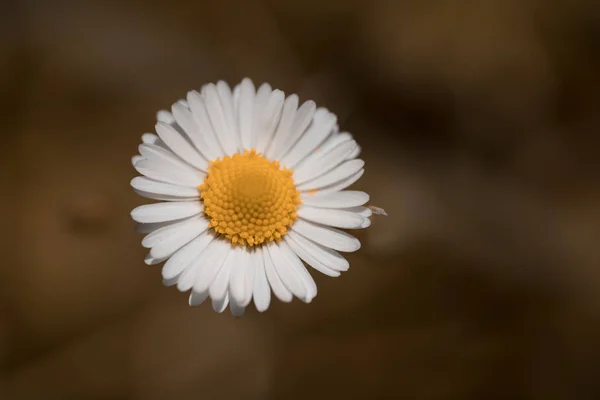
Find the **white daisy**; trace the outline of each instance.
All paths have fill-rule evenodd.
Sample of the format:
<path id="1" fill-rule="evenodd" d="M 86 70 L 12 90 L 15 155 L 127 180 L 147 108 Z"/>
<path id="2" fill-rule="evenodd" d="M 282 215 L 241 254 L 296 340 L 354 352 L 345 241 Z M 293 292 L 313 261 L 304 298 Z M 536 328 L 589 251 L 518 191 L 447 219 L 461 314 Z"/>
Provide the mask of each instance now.
<path id="1" fill-rule="evenodd" d="M 369 201 L 369 194 L 359 191 L 344 190 L 363 175 L 364 160 L 357 159 L 361 149 L 349 133 L 338 131 L 336 116 L 324 108 L 317 108 L 312 100 L 300 105 L 296 94 L 285 97 L 283 92 L 263 83 L 256 91 L 251 80 L 245 79 L 232 91 L 225 82 L 205 85 L 200 92 L 190 90 L 186 99 L 173 104 L 171 111 L 158 112 L 155 134 L 143 134 L 139 152 L 131 161 L 141 175 L 133 179 L 130 184 L 140 196 L 163 201 L 134 208 L 131 214 L 141 232 L 147 234 L 141 244 L 151 250 L 145 261 L 150 265 L 166 261 L 161 272 L 166 285 L 176 285 L 180 291 L 191 291 L 189 304 L 195 307 L 210 297 L 215 311 L 222 312 L 229 304 L 232 314 L 242 316 L 246 306 L 253 300 L 258 312 L 267 310 L 271 301 L 271 290 L 280 301 L 290 302 L 294 296 L 307 303 L 317 295 L 316 284 L 302 262 L 329 276 L 336 277 L 349 268 L 349 262 L 338 252 L 354 252 L 360 248 L 360 240 L 336 228 L 348 229 L 367 228 L 370 224 L 371 208 L 364 206 Z"/>

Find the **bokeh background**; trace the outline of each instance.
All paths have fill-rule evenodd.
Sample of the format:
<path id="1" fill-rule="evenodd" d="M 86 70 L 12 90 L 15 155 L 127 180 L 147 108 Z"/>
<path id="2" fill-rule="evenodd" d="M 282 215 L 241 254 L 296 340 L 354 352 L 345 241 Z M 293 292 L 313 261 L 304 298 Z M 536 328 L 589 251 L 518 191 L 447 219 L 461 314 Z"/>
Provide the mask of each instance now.
<path id="1" fill-rule="evenodd" d="M 0 399 L 381 399 L 600 399 L 600 174 L 598 129 L 600 125 L 600 2 L 592 0 L 243 0 L 147 2 L 142 1 L 4 0 L 0 1 L 0 107 L 2 114 L 1 194 L 0 339 Z M 133 194 L 128 182 L 136 174 L 130 163 L 142 133 L 153 130 L 155 113 L 204 83 L 224 79 L 233 85 L 245 76 L 318 102 L 338 114 L 342 129 L 352 132 L 362 145 L 367 172 L 355 187 L 370 191 L 373 204 L 385 208 L 390 216 L 375 218 L 370 230 L 358 233 L 364 248 L 349 256 L 351 269 L 336 280 L 314 273 L 320 292 L 311 305 L 274 303 L 264 315 L 250 308 L 243 319 L 215 314 L 208 305 L 190 309 L 186 295 L 161 285 L 160 267 L 148 267 L 128 212 L 144 201 Z"/>

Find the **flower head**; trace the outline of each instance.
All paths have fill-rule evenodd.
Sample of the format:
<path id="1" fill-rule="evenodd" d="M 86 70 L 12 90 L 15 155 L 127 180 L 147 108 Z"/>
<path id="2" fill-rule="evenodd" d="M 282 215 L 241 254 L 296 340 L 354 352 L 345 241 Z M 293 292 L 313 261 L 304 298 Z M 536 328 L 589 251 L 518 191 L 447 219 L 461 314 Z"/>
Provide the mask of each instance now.
<path id="1" fill-rule="evenodd" d="M 297 95 L 286 96 L 265 83 L 256 90 L 250 79 L 245 79 L 231 91 L 225 82 L 205 85 L 200 92 L 190 91 L 186 99 L 173 104 L 171 112 L 159 111 L 155 134 L 143 134 L 139 152 L 131 161 L 140 175 L 130 182 L 139 195 L 162 202 L 138 206 L 131 213 L 140 230 L 147 234 L 141 244 L 151 250 L 145 263 L 156 264 L 166 261 L 161 272 L 166 285 L 176 285 L 180 291 L 191 291 L 190 305 L 197 305 L 210 297 L 215 311 L 221 312 L 229 305 L 233 314 L 240 317 L 252 299 L 259 312 L 269 308 L 272 292 L 280 301 L 289 302 L 294 296 L 308 303 L 317 295 L 317 288 L 304 263 L 329 276 L 335 277 L 349 268 L 348 261 L 338 252 L 353 252 L 360 248 L 359 240 L 339 229 L 368 228 L 372 209 L 364 206 L 370 198 L 365 192 L 344 190 L 363 176 L 364 161 L 357 159 L 361 149 L 349 133 L 338 131 L 336 115 L 308 100 L 300 106 Z"/>

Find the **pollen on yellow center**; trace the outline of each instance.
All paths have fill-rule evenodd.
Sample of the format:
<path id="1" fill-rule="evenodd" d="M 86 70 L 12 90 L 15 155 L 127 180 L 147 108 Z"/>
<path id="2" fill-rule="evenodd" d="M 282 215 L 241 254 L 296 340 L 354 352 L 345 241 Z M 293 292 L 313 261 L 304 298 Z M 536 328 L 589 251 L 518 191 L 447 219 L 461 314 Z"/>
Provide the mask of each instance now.
<path id="1" fill-rule="evenodd" d="M 210 222 L 209 226 L 235 244 L 254 246 L 266 242 L 280 239 L 297 218 L 296 211 L 300 202 L 300 193 L 295 187 L 292 175 L 293 171 L 281 167 L 277 161 L 270 161 L 254 150 L 245 150 L 243 154 L 237 154 L 212 161 L 209 167 L 207 176 L 199 187 L 206 214 Z"/>

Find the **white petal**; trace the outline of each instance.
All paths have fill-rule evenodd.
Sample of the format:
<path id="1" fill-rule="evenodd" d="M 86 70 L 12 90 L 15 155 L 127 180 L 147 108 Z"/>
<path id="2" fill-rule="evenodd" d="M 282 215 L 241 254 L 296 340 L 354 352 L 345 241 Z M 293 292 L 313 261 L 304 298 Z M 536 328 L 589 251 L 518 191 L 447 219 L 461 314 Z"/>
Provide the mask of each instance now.
<path id="1" fill-rule="evenodd" d="M 221 245 L 223 241 L 217 238 L 210 242 L 202 253 L 192 261 L 192 263 L 181 275 L 177 283 L 177 289 L 183 292 L 191 289 L 196 283 L 200 271 L 204 266 L 222 262 L 221 260 L 227 255 L 227 253 L 223 254 L 223 248 Z"/>
<path id="2" fill-rule="evenodd" d="M 299 219 L 292 225 L 291 229 L 306 237 L 310 238 L 321 245 L 343 252 L 352 252 L 357 251 L 360 247 L 360 241 L 347 233 L 330 227 L 320 226 L 310 222 Z"/>
<path id="3" fill-rule="evenodd" d="M 293 177 L 297 185 L 305 182 L 325 174 L 343 162 L 349 154 L 353 151 L 356 146 L 356 142 L 352 140 L 353 141 L 347 141 L 329 151 L 314 161 L 310 160 L 301 164 L 294 172 Z"/>
<path id="4" fill-rule="evenodd" d="M 136 155 L 131 158 L 132 165 L 135 167 L 135 164 L 139 161 L 143 160 L 144 158 L 144 157 L 140 155 Z"/>
<path id="5" fill-rule="evenodd" d="M 327 247 L 321 245 L 293 231 L 289 231 L 286 236 L 293 240 L 314 258 L 327 267 L 336 271 L 347 271 L 349 268 L 349 263 L 345 258 L 336 251 Z"/>
<path id="6" fill-rule="evenodd" d="M 316 109 L 316 104 L 310 100 L 304 103 L 299 107 L 294 116 L 294 119 L 288 133 L 280 147 L 274 155 L 277 159 L 281 160 L 305 133 L 307 129 L 313 121 Z"/>
<path id="7" fill-rule="evenodd" d="M 193 260 L 189 266 L 179 275 L 176 286 L 179 291 L 184 292 L 188 291 L 192 288 L 195 281 L 198 270 L 199 264 L 197 264 L 197 260 Z M 210 244 L 208 247 L 210 248 Z"/>
<path id="8" fill-rule="evenodd" d="M 351 160 L 354 159 L 360 155 L 361 151 L 362 150 L 360 145 L 357 144 L 356 148 L 346 157 L 347 160 Z"/>
<path id="9" fill-rule="evenodd" d="M 194 187 L 199 186 L 204 179 L 205 175 L 201 172 L 186 164 L 169 150 L 163 148 L 159 146 L 146 144 L 141 144 L 139 149 L 144 159 L 137 162 L 134 167 L 142 174 L 152 179 L 178 185 Z"/>
<path id="10" fill-rule="evenodd" d="M 162 268 L 162 275 L 163 279 L 168 280 L 175 278 L 191 265 L 192 262 L 202 253 L 215 237 L 210 231 L 205 231 L 189 243 L 187 244 L 172 255 Z"/>
<path id="11" fill-rule="evenodd" d="M 278 299 L 284 302 L 291 302 L 293 297 L 292 293 L 286 286 L 281 279 L 276 270 L 274 266 L 273 261 L 269 252 L 267 248 L 270 245 L 263 245 L 262 247 L 265 270 L 267 278 L 273 292 Z"/>
<path id="12" fill-rule="evenodd" d="M 284 240 L 290 247 L 302 260 L 315 269 L 320 272 L 324 274 L 332 277 L 336 277 L 340 275 L 340 272 L 329 268 L 319 261 L 314 257 L 305 249 L 298 243 L 293 239 L 292 239 L 289 234 L 284 237 Z"/>
<path id="13" fill-rule="evenodd" d="M 201 305 L 208 297 L 208 290 L 204 291 L 206 292 L 200 292 L 192 291 L 189 298 L 189 305 L 193 307 Z"/>
<path id="14" fill-rule="evenodd" d="M 292 268 L 297 275 L 301 280 L 307 292 L 307 298 L 306 302 L 310 302 L 317 294 L 317 288 L 316 284 L 311 276 L 298 256 L 290 247 L 285 241 L 281 241 L 279 244 L 280 249 L 289 261 Z"/>
<path id="15" fill-rule="evenodd" d="M 301 218 L 318 224 L 331 226 L 346 229 L 359 229 L 363 224 L 363 217 L 356 213 L 339 209 L 328 209 L 302 205 L 297 209 L 297 215 Z"/>
<path id="16" fill-rule="evenodd" d="M 323 208 L 346 208 L 350 207 L 361 206 L 369 201 L 370 197 L 367 193 L 360 191 L 344 191 L 322 194 L 318 192 L 316 194 L 302 193 L 300 197 L 303 205 L 315 206 Z"/>
<path id="17" fill-rule="evenodd" d="M 175 234 L 167 241 L 165 241 L 153 247 L 150 252 L 151 256 L 155 258 L 164 258 L 169 257 L 175 253 L 178 250 L 202 233 L 202 228 L 199 224 L 195 227 L 190 227 L 186 230 L 182 230 L 182 231 Z"/>
<path id="18" fill-rule="evenodd" d="M 141 223 L 153 223 L 169 221 L 190 217 L 198 214 L 204 210 L 204 206 L 198 201 L 192 201 L 190 202 L 166 202 L 150 204 L 139 206 L 132 210 L 131 215 L 132 219 Z"/>
<path id="19" fill-rule="evenodd" d="M 265 151 L 265 155 L 269 158 L 275 158 L 276 155 L 282 155 L 283 151 L 283 147 L 289 145 L 291 147 L 292 143 L 288 143 L 289 138 L 292 133 L 291 129 L 296 113 L 298 105 L 298 95 L 292 94 L 285 99 L 282 112 L 278 126 L 272 139 Z"/>
<path id="20" fill-rule="evenodd" d="M 131 186 L 135 189 L 143 192 L 169 196 L 176 198 L 199 198 L 200 193 L 197 187 L 189 187 L 170 184 L 156 181 L 143 177 L 134 177 L 131 182 Z"/>
<path id="21" fill-rule="evenodd" d="M 167 257 L 174 253 L 174 252 L 206 230 L 208 226 L 208 220 L 198 216 L 183 221 L 157 230 L 148 235 L 143 239 L 142 244 L 146 247 L 151 247 L 151 253 L 152 257 L 157 258 Z"/>
<path id="22" fill-rule="evenodd" d="M 230 310 L 232 315 L 236 317 L 241 317 L 244 315 L 245 311 L 245 307 L 243 306 L 234 299 L 230 297 Z"/>
<path id="23" fill-rule="evenodd" d="M 211 258 L 206 260 L 203 265 L 200 265 L 194 286 L 194 291 L 201 292 L 207 291 L 226 262 L 227 258 L 232 254 L 232 249 L 231 244 L 228 240 L 218 239 L 214 242 L 213 246 L 216 247 L 215 252 Z"/>
<path id="24" fill-rule="evenodd" d="M 245 293 L 245 272 L 247 267 L 249 256 L 248 251 L 242 246 L 235 246 L 235 259 L 232 263 L 230 274 L 229 284 L 230 302 L 234 302 L 241 305 L 244 301 L 246 296 Z"/>
<path id="25" fill-rule="evenodd" d="M 262 129 L 262 123 L 263 113 L 270 96 L 272 92 L 271 86 L 267 83 L 263 83 L 258 89 L 255 97 L 253 106 L 252 129 L 252 133 L 250 137 L 250 149 L 256 148 L 261 129 Z"/>
<path id="26" fill-rule="evenodd" d="M 361 169 L 361 170 L 345 179 L 343 179 L 334 183 L 333 184 L 321 187 L 314 191 L 319 194 L 324 195 L 341 191 L 352 185 L 355 182 L 359 180 L 361 176 L 365 173 L 365 169 Z"/>
<path id="27" fill-rule="evenodd" d="M 228 252 L 227 258 L 224 263 L 222 267 L 211 284 L 209 289 L 211 298 L 215 301 L 222 303 L 226 297 L 228 299 L 228 291 L 231 269 L 233 265 L 237 262 L 237 256 L 236 252 L 240 251 L 242 249 L 234 248 Z"/>
<path id="28" fill-rule="evenodd" d="M 161 139 L 155 134 L 151 133 L 146 133 L 142 135 L 142 142 L 145 144 L 150 144 L 157 145 L 160 143 L 162 143 Z"/>
<path id="29" fill-rule="evenodd" d="M 136 228 L 142 233 L 149 233 L 142 239 L 142 247 L 151 248 L 169 237 L 174 232 L 189 224 L 196 224 L 195 220 L 202 220 L 206 225 L 208 230 L 208 220 L 207 220 L 201 216 L 196 216 L 176 221 L 169 221 L 160 223 L 144 224 L 137 223 Z"/>
<path id="30" fill-rule="evenodd" d="M 339 181 L 335 183 L 318 189 L 319 193 L 323 195 L 340 191 L 345 189 L 350 186 L 354 183 L 359 180 L 364 173 L 364 169 L 361 169 L 360 171 L 349 177 L 343 180 Z"/>
<path id="31" fill-rule="evenodd" d="M 331 150 L 345 143 L 353 140 L 351 134 L 346 132 L 342 133 L 332 133 L 325 141 L 322 145 L 318 147 L 307 157 L 302 162 L 295 170 L 301 169 L 311 165 L 318 161 L 326 154 Z M 344 161 L 344 159 L 338 161 L 340 163 Z"/>
<path id="32" fill-rule="evenodd" d="M 339 146 L 346 142 L 354 140 L 351 134 L 347 132 L 342 132 L 337 134 L 330 136 L 323 144 L 319 149 L 319 153 L 322 155 Z"/>
<path id="33" fill-rule="evenodd" d="M 282 165 L 292 169 L 296 167 L 300 162 L 319 146 L 331 133 L 337 119 L 335 115 L 323 108 L 319 108 L 315 113 L 313 120 L 311 124 L 298 141 L 280 161 Z"/>
<path id="34" fill-rule="evenodd" d="M 301 279 L 295 271 L 294 267 L 288 258 L 277 243 L 271 242 L 266 247 L 270 255 L 277 273 L 287 288 L 298 298 L 305 302 L 309 302 L 311 298 L 308 290 Z"/>
<path id="35" fill-rule="evenodd" d="M 160 110 L 159 112 L 158 110 L 156 117 L 157 121 L 164 122 L 168 124 L 173 124 L 175 121 L 172 115 L 169 111 L 165 110 Z"/>
<path id="36" fill-rule="evenodd" d="M 150 253 L 145 258 L 144 262 L 148 265 L 155 265 L 159 264 L 167 259 L 168 258 L 159 258 L 161 259 L 153 258 Z"/>
<path id="37" fill-rule="evenodd" d="M 368 218 L 363 217 L 364 221 L 362 225 L 361 224 L 361 228 L 364 228 L 362 229 L 369 227 L 371 224 L 371 220 Z"/>
<path id="38" fill-rule="evenodd" d="M 142 223 L 136 223 L 134 228 L 137 233 L 146 234 L 148 234 L 160 228 L 166 227 L 178 222 L 182 222 L 180 221 L 166 221 L 168 222 L 156 223 L 150 223 L 146 224 Z"/>
<path id="39" fill-rule="evenodd" d="M 249 251 L 246 268 L 244 273 L 245 279 L 244 299 L 241 305 L 245 307 L 249 304 L 252 299 L 254 284 L 255 277 L 257 266 L 263 260 L 257 254 L 255 248 L 254 250 Z"/>
<path id="40" fill-rule="evenodd" d="M 241 83 L 237 85 L 236 85 L 233 91 L 234 112 L 236 119 L 239 114 L 240 95 L 241 95 L 240 91 Z"/>
<path id="41" fill-rule="evenodd" d="M 146 198 L 155 200 L 179 202 L 180 201 L 197 201 L 199 197 L 185 197 L 185 198 L 159 194 L 141 191 L 134 188 L 134 192 L 140 196 Z"/>
<path id="42" fill-rule="evenodd" d="M 229 155 L 237 153 L 238 149 L 236 134 L 229 129 L 228 122 L 218 94 L 216 86 L 213 84 L 207 84 L 202 89 L 202 95 L 204 96 L 206 108 L 212 126 L 218 140 L 225 153 Z"/>
<path id="43" fill-rule="evenodd" d="M 172 151 L 188 163 L 198 169 L 199 169 L 205 172 L 208 166 L 208 161 L 200 155 L 200 154 L 185 137 L 181 134 L 171 125 L 166 124 L 162 122 L 158 122 L 155 127 L 156 131 L 159 136 Z"/>
<path id="44" fill-rule="evenodd" d="M 344 209 L 347 211 L 353 212 L 358 214 L 364 217 L 368 217 L 372 216 L 373 212 L 371 208 L 370 207 L 362 206 L 358 206 L 356 207 L 351 207 Z"/>
<path id="45" fill-rule="evenodd" d="M 365 164 L 363 160 L 351 160 L 343 163 L 327 173 L 304 183 L 296 185 L 298 190 L 303 191 L 308 191 L 328 186 L 344 180 L 354 175 L 362 169 Z"/>
<path id="46" fill-rule="evenodd" d="M 202 95 L 196 91 L 189 91 L 187 97 L 189 106 L 195 122 L 198 127 L 198 133 L 205 143 L 202 146 L 202 152 L 210 160 L 214 160 L 225 155 L 225 153 L 217 139 L 216 134 L 211 124 L 206 108 L 205 101 Z"/>
<path id="47" fill-rule="evenodd" d="M 265 151 L 272 139 L 280 119 L 285 98 L 284 93 L 280 90 L 274 90 L 270 95 L 268 101 L 263 110 L 262 117 L 259 121 L 258 139 L 256 146 L 257 151 L 261 153 Z"/>
<path id="48" fill-rule="evenodd" d="M 172 107 L 172 113 L 177 122 L 177 123 L 186 134 L 202 158 L 203 164 L 197 167 L 201 169 L 201 170 L 206 171 L 209 164 L 207 160 L 211 159 L 210 149 L 204 136 L 201 134 L 200 129 L 190 109 L 184 106 L 180 103 L 175 103 Z"/>
<path id="49" fill-rule="evenodd" d="M 162 280 L 162 284 L 167 287 L 168 287 L 176 285 L 177 281 L 179 277 L 180 276 L 177 276 L 171 279 L 164 279 Z"/>
<path id="50" fill-rule="evenodd" d="M 253 294 L 254 303 L 258 312 L 264 312 L 269 308 L 271 299 L 271 292 L 265 269 L 265 263 L 263 251 L 263 247 L 261 246 L 256 249 L 258 260 L 256 267 L 254 283 Z"/>
<path id="51" fill-rule="evenodd" d="M 196 175 L 196 174 L 184 172 L 173 167 L 157 165 L 145 159 L 138 161 L 135 165 L 135 169 L 141 174 L 149 178 L 160 181 L 177 185 L 192 187 L 196 187 L 203 183 L 203 178 Z"/>
<path id="52" fill-rule="evenodd" d="M 225 118 L 226 124 L 228 130 L 228 134 L 234 139 L 236 145 L 237 151 L 242 149 L 239 132 L 238 131 L 237 118 L 234 112 L 234 107 L 232 91 L 231 90 L 227 83 L 223 81 L 219 81 L 216 86 L 219 97 Z"/>
<path id="53" fill-rule="evenodd" d="M 253 110 L 255 98 L 255 88 L 253 83 L 249 78 L 244 78 L 239 86 L 240 94 L 238 116 L 239 129 L 241 140 L 241 144 L 244 149 L 251 149 L 253 122 Z"/>
<path id="54" fill-rule="evenodd" d="M 153 144 L 142 144 L 138 146 L 139 153 L 146 159 L 154 164 L 158 167 L 163 167 L 165 164 L 167 167 L 176 168 L 181 171 L 197 174 L 200 176 L 204 176 L 205 174 L 197 170 L 188 164 L 178 156 L 171 151 L 170 149 Z"/>
<path id="55" fill-rule="evenodd" d="M 217 298 L 219 299 L 212 298 L 212 306 L 214 311 L 218 313 L 222 313 L 227 307 L 229 303 L 229 295 L 226 291 L 225 294 L 222 298 Z"/>

